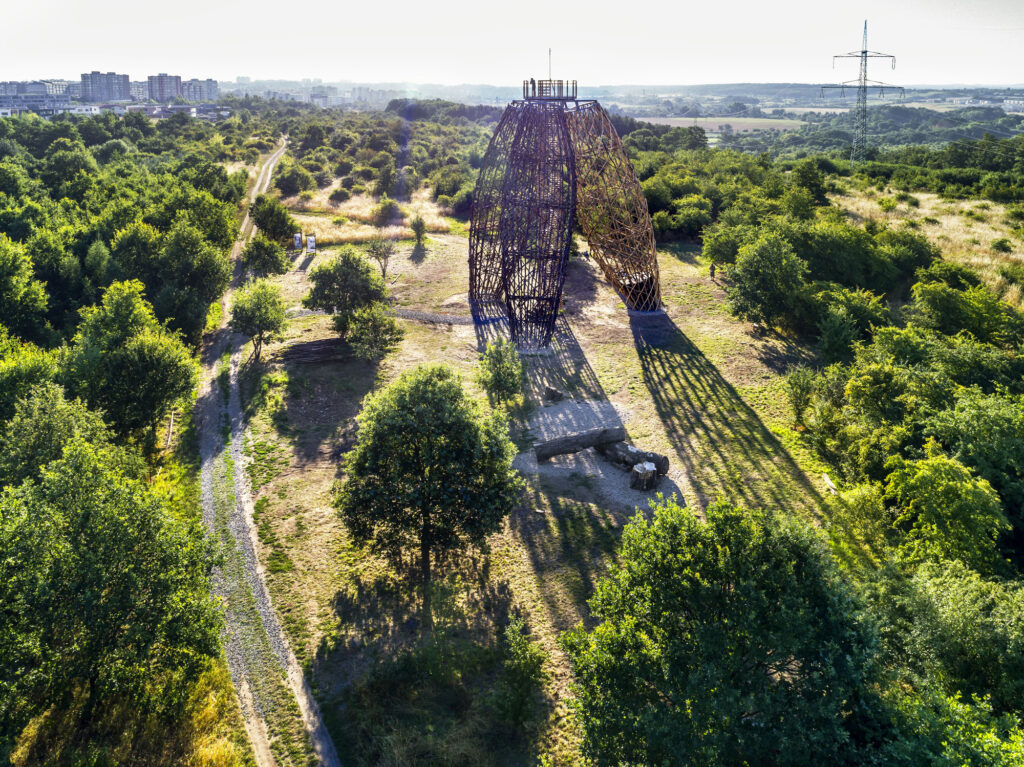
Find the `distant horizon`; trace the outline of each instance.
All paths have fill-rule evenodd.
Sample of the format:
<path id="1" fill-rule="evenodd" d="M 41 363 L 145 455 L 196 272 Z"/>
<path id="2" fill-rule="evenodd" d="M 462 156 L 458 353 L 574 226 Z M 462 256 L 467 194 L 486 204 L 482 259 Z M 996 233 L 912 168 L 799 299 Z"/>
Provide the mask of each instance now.
<path id="1" fill-rule="evenodd" d="M 83 71 L 117 71 L 137 79 L 160 72 L 228 82 L 240 75 L 263 79 L 412 83 L 452 86 L 472 81 L 512 86 L 526 77 L 546 74 L 550 48 L 554 75 L 615 88 L 642 82 L 653 86 L 719 83 L 822 83 L 856 78 L 856 61 L 832 58 L 859 48 L 864 21 L 868 19 L 868 48 L 896 55 L 895 72 L 883 61 L 872 61 L 869 77 L 905 86 L 909 83 L 992 83 L 968 87 L 1008 87 L 1024 78 L 1017 53 L 1024 24 L 1024 4 L 1014 0 L 868 0 L 854 7 L 824 6 L 811 0 L 786 0 L 772 5 L 742 0 L 728 6 L 656 4 L 634 9 L 606 0 L 551 5 L 540 0 L 523 0 L 513 9 L 482 8 L 475 0 L 452 0 L 443 8 L 399 0 L 386 7 L 310 0 L 290 13 L 268 0 L 179 0 L 171 14 L 162 6 L 140 6 L 130 0 L 94 0 L 89 4 L 57 0 L 9 3 L 4 12 L 7 35 L 0 58 L 3 79 L 78 78 Z"/>
<path id="2" fill-rule="evenodd" d="M 211 78 L 222 84 L 232 83 L 237 84 L 240 77 L 246 77 L 255 82 L 309 83 L 391 86 L 395 87 L 408 86 L 450 88 L 519 88 L 523 78 L 511 83 L 501 83 L 482 81 L 471 81 L 448 83 L 436 81 L 329 78 L 313 75 L 300 77 L 254 76 L 239 74 L 232 78 Z M 653 82 L 586 83 L 576 78 L 581 87 L 598 88 L 655 88 L 659 89 L 676 88 L 719 87 L 746 85 L 763 87 L 776 86 L 817 86 L 836 83 L 838 80 L 804 81 L 767 81 L 745 80 L 694 82 L 690 83 L 676 82 L 661 83 Z M 168 70 L 137 76 L 125 71 L 104 69 L 100 70 L 87 69 L 76 75 L 15 77 L 0 72 L 0 82 L 11 81 L 79 81 L 82 75 L 96 71 L 105 73 L 128 74 L 130 80 L 135 82 L 144 81 L 150 76 L 161 74 L 179 76 L 183 79 L 208 79 L 205 75 L 184 74 Z M 1024 89 L 1024 82 L 1012 83 L 925 83 L 901 84 L 905 89 L 922 90 L 930 89 L 947 90 L 970 89 Z M 554 79 L 575 79 L 554 77 Z"/>

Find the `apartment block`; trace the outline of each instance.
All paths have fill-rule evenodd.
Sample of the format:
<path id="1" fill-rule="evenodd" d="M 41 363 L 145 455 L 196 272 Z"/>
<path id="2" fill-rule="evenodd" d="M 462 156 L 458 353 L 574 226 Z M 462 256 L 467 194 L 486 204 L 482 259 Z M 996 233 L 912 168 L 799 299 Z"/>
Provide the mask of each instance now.
<path id="1" fill-rule="evenodd" d="M 113 72 L 101 73 L 97 71 L 81 74 L 81 99 L 86 102 L 99 102 L 122 101 L 130 100 L 131 96 L 129 76 L 125 74 L 117 74 Z"/>
<path id="2" fill-rule="evenodd" d="M 169 75 L 165 73 L 161 73 L 157 75 L 148 77 L 148 82 L 149 98 L 158 102 L 165 103 L 173 101 L 182 95 L 182 86 L 181 77 L 177 75 Z"/>
<path id="3" fill-rule="evenodd" d="M 187 101 L 194 102 L 205 102 L 216 101 L 219 97 L 219 85 L 217 81 L 212 79 L 208 79 L 202 80 L 193 78 L 187 81 L 182 82 L 182 95 Z"/>

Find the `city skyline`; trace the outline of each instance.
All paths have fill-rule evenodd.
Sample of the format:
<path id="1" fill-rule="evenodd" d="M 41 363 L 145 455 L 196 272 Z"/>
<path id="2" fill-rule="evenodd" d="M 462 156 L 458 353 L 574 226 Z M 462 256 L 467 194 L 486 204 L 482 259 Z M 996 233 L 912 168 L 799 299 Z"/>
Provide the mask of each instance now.
<path id="1" fill-rule="evenodd" d="M 869 21 L 869 47 L 897 55 L 897 72 L 878 77 L 908 85 L 1012 85 L 1024 82 L 1015 54 L 1017 40 L 1024 29 L 1024 4 L 998 0 L 888 3 L 872 0 L 853 8 L 824 8 L 807 0 L 771 5 L 743 2 L 722 6 L 647 5 L 643 17 L 607 1 L 549 7 L 536 0 L 526 0 L 510 12 L 481 11 L 478 3 L 456 0 L 442 11 L 399 2 L 384 17 L 373 4 L 345 7 L 316 0 L 303 5 L 301 18 L 281 17 L 268 2 L 201 4 L 195 0 L 182 0 L 172 18 L 122 0 L 101 0 L 84 6 L 60 0 L 42 0 L 5 9 L 13 30 L 44 30 L 40 35 L 11 35 L 0 58 L 0 80 L 74 79 L 91 70 L 120 72 L 137 81 L 160 71 L 232 82 L 239 75 L 262 79 L 344 82 L 514 85 L 524 77 L 547 75 L 547 48 L 553 48 L 553 75 L 595 85 L 754 82 L 826 82 L 852 78 L 856 72 L 841 63 L 832 69 L 832 55 L 858 48 L 864 17 Z"/>

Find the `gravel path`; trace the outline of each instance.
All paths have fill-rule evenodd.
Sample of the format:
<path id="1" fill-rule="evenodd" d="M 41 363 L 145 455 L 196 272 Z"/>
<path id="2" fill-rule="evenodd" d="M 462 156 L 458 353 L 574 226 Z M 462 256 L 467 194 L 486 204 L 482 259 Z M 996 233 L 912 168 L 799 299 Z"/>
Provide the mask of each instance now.
<path id="1" fill-rule="evenodd" d="M 433 324 L 469 325 L 473 324 L 472 316 L 424 312 L 399 308 L 393 310 L 396 317 Z M 314 310 L 301 307 L 292 307 L 286 310 L 286 316 L 291 317 L 321 316 L 327 313 L 321 310 Z"/>
<path id="2" fill-rule="evenodd" d="M 202 466 L 201 477 L 203 519 L 207 529 L 222 548 L 223 561 L 214 576 L 214 586 L 225 607 L 225 653 L 246 722 L 247 730 L 259 767 L 276 767 L 281 759 L 291 762 L 294 749 L 314 752 L 324 767 L 340 767 L 340 762 L 309 687 L 276 617 L 258 557 L 252 500 L 244 455 L 245 428 L 238 383 L 241 350 L 245 340 L 225 327 L 230 290 L 222 299 L 225 320 L 209 339 L 203 353 L 203 373 L 195 414 Z M 254 228 L 247 213 L 242 223 L 242 239 L 233 246 L 232 257 L 236 264 L 234 288 L 244 279 L 238 258 L 243 244 Z M 283 145 L 265 163 L 252 194 L 266 191 L 274 167 L 287 147 Z"/>

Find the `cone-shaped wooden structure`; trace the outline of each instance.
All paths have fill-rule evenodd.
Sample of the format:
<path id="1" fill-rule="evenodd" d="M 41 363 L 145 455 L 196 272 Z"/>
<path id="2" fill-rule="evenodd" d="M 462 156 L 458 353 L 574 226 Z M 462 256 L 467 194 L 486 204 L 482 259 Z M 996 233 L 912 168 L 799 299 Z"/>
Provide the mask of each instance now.
<path id="1" fill-rule="evenodd" d="M 513 340 L 524 349 L 548 345 L 557 319 L 574 224 L 577 220 L 597 263 L 630 310 L 653 311 L 660 308 L 660 292 L 654 236 L 646 203 L 631 164 L 606 113 L 596 101 L 577 101 L 575 81 L 533 81 L 524 83 L 524 100 L 512 102 L 506 109 L 487 150 L 476 184 L 470 230 L 470 300 L 477 323 L 507 315 Z"/>

